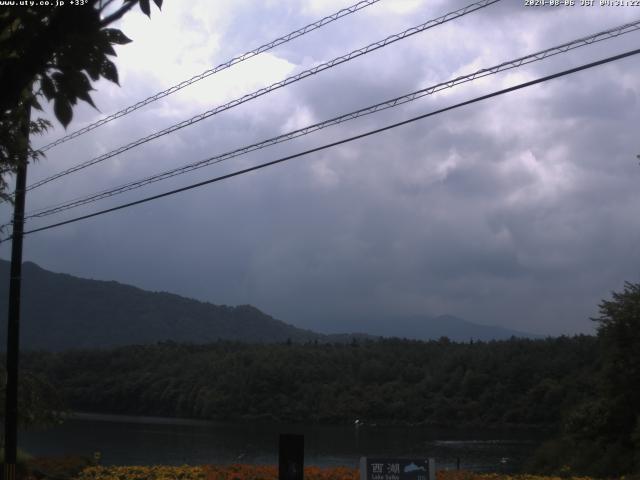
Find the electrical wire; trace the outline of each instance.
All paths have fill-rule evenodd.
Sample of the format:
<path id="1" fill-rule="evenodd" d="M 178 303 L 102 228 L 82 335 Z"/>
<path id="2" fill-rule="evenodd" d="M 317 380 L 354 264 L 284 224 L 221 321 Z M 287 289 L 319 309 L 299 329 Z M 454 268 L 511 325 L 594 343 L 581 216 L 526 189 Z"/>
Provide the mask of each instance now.
<path id="1" fill-rule="evenodd" d="M 468 74 L 425 88 L 317 123 L 246 146 L 192 163 L 124 184 L 120 186 L 77 198 L 55 205 L 28 212 L 24 219 L 40 218 L 91 203 L 123 193 L 166 179 L 208 166 L 305 135 L 335 125 L 410 102 L 445 89 L 491 75 L 545 59 L 584 46 L 608 39 L 640 29 L 640 20 L 621 25 L 553 47 Z"/>
<path id="2" fill-rule="evenodd" d="M 162 198 L 234 177 L 284 162 L 313 153 L 373 135 L 405 125 L 452 110 L 545 82 L 554 79 L 639 54 L 640 48 L 576 67 L 500 90 L 418 116 L 337 141 L 268 162 L 176 189 L 110 208 L 30 230 L 23 232 L 24 235 L 40 232 L 123 209 Z M 10 237 L 1 241 L 8 241 Z"/>
<path id="3" fill-rule="evenodd" d="M 251 58 L 261 53 L 265 52 L 335 21 L 343 17 L 358 11 L 381 0 L 364 0 L 359 2 L 278 38 L 247 52 L 237 56 L 211 69 L 205 71 L 151 96 L 69 134 L 62 137 L 42 147 L 37 150 L 44 152 L 54 147 L 128 114 L 151 103 L 168 96 L 190 85 Z"/>
<path id="4" fill-rule="evenodd" d="M 27 191 L 34 189 L 62 177 L 106 160 L 138 146 L 199 122 L 214 115 L 242 104 L 278 89 L 346 62 L 426 30 L 476 11 L 498 2 L 501 0 L 482 0 L 419 25 L 410 28 L 400 33 L 392 35 L 384 39 L 331 60 L 263 88 L 174 125 L 125 145 L 105 154 L 99 156 L 29 185 Z"/>

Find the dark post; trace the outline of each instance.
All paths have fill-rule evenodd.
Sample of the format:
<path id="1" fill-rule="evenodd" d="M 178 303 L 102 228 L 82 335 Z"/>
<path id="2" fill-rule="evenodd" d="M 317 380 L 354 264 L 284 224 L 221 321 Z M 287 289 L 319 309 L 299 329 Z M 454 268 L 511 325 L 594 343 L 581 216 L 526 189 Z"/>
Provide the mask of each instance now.
<path id="1" fill-rule="evenodd" d="M 299 435 L 281 434 L 279 440 L 279 480 L 303 480 L 304 468 L 304 435 Z"/>
<path id="2" fill-rule="evenodd" d="M 27 151 L 20 152 L 21 157 L 17 168 L 14 207 L 12 239 L 12 248 L 10 274 L 6 364 L 7 374 L 5 413 L 5 446 L 4 480 L 15 480 L 15 476 L 17 449 L 18 387 L 19 337 L 20 304 L 23 236 L 26 185 L 27 167 Z M 28 142 L 30 115 L 30 109 L 27 105 L 23 122 L 22 130 Z"/>

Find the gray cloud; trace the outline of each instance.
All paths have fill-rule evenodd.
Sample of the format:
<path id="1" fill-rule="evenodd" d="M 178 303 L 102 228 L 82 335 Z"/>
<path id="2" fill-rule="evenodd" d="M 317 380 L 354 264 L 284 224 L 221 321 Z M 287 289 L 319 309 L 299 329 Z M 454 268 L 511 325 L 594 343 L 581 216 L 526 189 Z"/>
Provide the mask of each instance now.
<path id="1" fill-rule="evenodd" d="M 26 237 L 25 257 L 55 271 L 131 283 L 153 290 L 166 290 L 218 303 L 252 303 L 284 321 L 325 331 L 366 330 L 367 317 L 449 313 L 475 321 L 546 334 L 590 331 L 599 300 L 628 281 L 638 281 L 640 227 L 633 221 L 640 206 L 637 130 L 638 63 L 631 59 L 458 110 L 245 176 L 146 205 Z M 30 193 L 29 208 L 51 204 L 237 147 L 630 20 L 634 9 L 580 8 L 524 8 L 520 2 L 507 1 L 272 94 Z M 121 90 L 102 84 L 96 97 L 106 114 L 171 84 L 172 79 L 207 62 L 214 64 L 340 7 L 335 3 L 317 6 L 295 2 L 264 3 L 240 2 L 217 13 L 207 1 L 188 6 L 168 1 L 165 11 L 146 23 L 131 20 L 125 31 L 137 41 L 122 49 L 120 68 L 126 81 Z M 264 63 L 249 63 L 241 75 L 220 76 L 51 151 L 47 159 L 31 169 L 31 179 L 40 178 L 259 87 L 277 73 L 282 77 L 465 4 L 461 2 L 429 2 L 400 14 L 386 1 L 279 49 Z M 634 34 L 582 49 L 321 132 L 100 203 L 104 207 L 159 192 L 391 123 L 512 84 L 628 49 Z M 153 39 L 153 35 L 169 36 L 176 43 L 162 52 L 123 53 Z M 84 106 L 76 114 L 76 127 L 98 115 Z M 166 28 L 182 27 L 184 33 L 152 30 L 165 15 Z M 71 212 L 64 218 L 93 210 L 96 206 Z M 209 35 L 211 46 L 200 42 Z"/>

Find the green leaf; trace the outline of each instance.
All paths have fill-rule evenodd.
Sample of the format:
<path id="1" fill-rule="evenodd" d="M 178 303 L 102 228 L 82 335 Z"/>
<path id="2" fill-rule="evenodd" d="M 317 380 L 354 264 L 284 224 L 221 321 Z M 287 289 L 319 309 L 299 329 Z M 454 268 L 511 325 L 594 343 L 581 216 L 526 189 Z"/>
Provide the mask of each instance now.
<path id="1" fill-rule="evenodd" d="M 88 91 L 92 89 L 91 85 L 88 79 L 85 74 L 80 71 L 70 71 L 65 73 L 64 81 L 69 84 L 71 92 L 75 94 L 81 91 Z"/>
<path id="2" fill-rule="evenodd" d="M 57 118 L 62 124 L 66 128 L 70 122 L 72 118 L 72 109 L 70 104 L 67 98 L 59 95 L 54 99 L 54 112 Z"/>
<path id="3" fill-rule="evenodd" d="M 107 44 L 100 47 L 104 55 L 117 56 L 116 52 L 111 45 L 112 44 Z"/>
<path id="4" fill-rule="evenodd" d="M 76 70 L 62 70 L 64 71 L 54 73 L 52 76 L 56 82 L 59 95 L 64 95 L 71 104 L 75 104 L 78 98 L 80 98 L 92 89 L 90 82 L 83 72 Z"/>
<path id="5" fill-rule="evenodd" d="M 133 41 L 130 39 L 119 30 L 117 29 L 108 28 L 101 30 L 103 34 L 109 42 L 113 44 L 124 45 Z"/>
<path id="6" fill-rule="evenodd" d="M 90 104 L 94 109 L 98 110 L 91 97 L 88 91 L 78 92 L 78 98 Z"/>
<path id="7" fill-rule="evenodd" d="M 42 107 L 38 100 L 37 100 L 36 96 L 33 96 L 31 99 L 31 106 L 37 110 L 42 111 Z"/>
<path id="8" fill-rule="evenodd" d="M 74 72 L 70 72 L 68 76 L 68 80 L 70 87 L 70 92 L 69 97 L 71 102 L 75 104 L 75 97 L 85 101 L 97 109 L 89 94 L 93 89 L 89 80 L 83 72 L 76 71 Z"/>
<path id="9" fill-rule="evenodd" d="M 105 78 L 119 85 L 118 73 L 115 64 L 109 60 L 103 59 L 100 69 L 100 74 Z"/>
<path id="10" fill-rule="evenodd" d="M 150 9 L 150 5 L 149 0 L 140 0 L 140 7 L 144 14 L 150 17 L 151 12 Z"/>
<path id="11" fill-rule="evenodd" d="M 30 121 L 29 132 L 32 134 L 40 134 L 45 132 L 52 126 L 50 122 L 42 118 L 39 118 L 34 121 Z"/>
<path id="12" fill-rule="evenodd" d="M 55 87 L 52 80 L 45 74 L 41 76 L 40 82 L 43 93 L 45 97 L 49 102 L 55 95 Z"/>
<path id="13" fill-rule="evenodd" d="M 74 69 L 86 62 L 85 58 L 92 50 L 96 42 L 93 35 L 90 37 L 80 37 L 76 35 L 69 38 L 71 43 L 59 49 L 57 57 L 57 67 L 60 69 Z"/>
<path id="14" fill-rule="evenodd" d="M 100 56 L 94 53 L 88 56 L 86 64 L 85 69 L 91 80 L 95 81 L 99 80 L 100 76 L 100 67 L 101 63 L 100 60 Z"/>

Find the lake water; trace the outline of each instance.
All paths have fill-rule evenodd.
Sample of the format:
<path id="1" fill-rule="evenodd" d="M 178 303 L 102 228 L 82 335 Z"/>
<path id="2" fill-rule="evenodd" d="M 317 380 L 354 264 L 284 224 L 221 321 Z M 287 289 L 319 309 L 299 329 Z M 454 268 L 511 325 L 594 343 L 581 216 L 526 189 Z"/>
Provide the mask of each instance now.
<path id="1" fill-rule="evenodd" d="M 170 465 L 247 463 L 256 464 L 277 464 L 278 434 L 283 433 L 305 434 L 305 465 L 357 467 L 360 456 L 434 457 L 438 468 L 455 468 L 458 457 L 462 468 L 478 471 L 517 471 L 526 459 L 541 442 L 542 436 L 533 432 L 494 430 L 459 430 L 419 427 L 340 426 L 239 423 L 223 423 L 162 418 L 88 414 L 78 414 L 61 425 L 47 430 L 19 432 L 19 447 L 34 455 L 52 455 L 77 454 L 90 456 L 97 451 L 101 452 L 103 464 L 139 465 L 166 464 Z"/>

